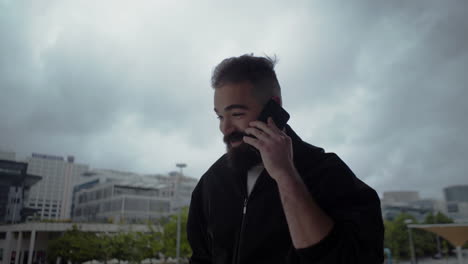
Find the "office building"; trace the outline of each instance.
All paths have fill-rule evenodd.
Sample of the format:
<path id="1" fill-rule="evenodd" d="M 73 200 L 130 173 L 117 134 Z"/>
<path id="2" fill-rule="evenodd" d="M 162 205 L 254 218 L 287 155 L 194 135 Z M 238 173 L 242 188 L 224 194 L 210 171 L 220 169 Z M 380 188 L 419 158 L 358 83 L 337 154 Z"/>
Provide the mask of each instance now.
<path id="1" fill-rule="evenodd" d="M 468 202 L 468 185 L 455 185 L 457 186 L 452 186 L 444 188 L 444 192 L 445 198 L 447 202 Z"/>
<path id="2" fill-rule="evenodd" d="M 65 159 L 64 157 L 51 155 L 33 153 L 32 156 L 27 158 L 26 161 L 28 164 L 28 173 L 41 176 L 42 180 L 31 188 L 27 204 L 31 208 L 37 209 L 37 214 L 29 219 L 41 220 L 45 219 L 54 220 L 61 220 L 70 219 L 70 213 L 72 202 L 72 194 L 73 186 L 78 180 L 81 175 L 88 170 L 88 166 L 83 164 L 76 164 L 73 156 L 69 156 Z"/>
<path id="3" fill-rule="evenodd" d="M 419 199 L 421 200 L 413 201 L 408 204 L 414 207 L 427 210 L 434 213 L 435 215 L 438 211 L 439 212 L 446 214 L 446 202 L 442 200 L 430 199 Z"/>
<path id="4" fill-rule="evenodd" d="M 73 221 L 82 222 L 112 222 L 139 223 L 149 221 L 154 222 L 158 222 L 161 218 L 166 217 L 175 212 L 178 207 L 189 206 L 191 194 L 198 180 L 188 177 L 181 176 L 179 173 L 171 173 L 167 175 L 158 174 L 154 175 L 141 175 L 133 173 L 110 170 L 93 170 L 85 173 L 78 184 L 74 186 L 72 214 Z M 180 183 L 177 190 L 177 181 L 181 182 Z"/>
<path id="5" fill-rule="evenodd" d="M 162 195 L 170 197 L 172 202 L 171 208 L 174 213 L 179 207 L 185 207 L 190 205 L 191 195 L 196 186 L 198 182 L 198 179 L 186 176 L 178 172 L 171 172 L 167 175 L 158 174 L 152 175 L 146 175 L 146 177 L 155 179 L 161 184 L 165 185 L 165 188 L 162 189 Z"/>
<path id="6" fill-rule="evenodd" d="M 23 222 L 25 218 L 34 213 L 34 210 L 25 206 L 24 202 L 28 197 L 30 188 L 35 184 L 41 180 L 41 176 L 32 175 L 27 173 L 27 164 L 25 163 L 6 160 L 0 160 L 0 224 Z"/>
<path id="7" fill-rule="evenodd" d="M 393 191 L 389 192 L 385 192 L 381 203 L 382 215 L 385 220 L 394 220 L 399 214 L 404 213 L 410 214 L 414 217 L 420 222 L 424 221 L 427 215 L 431 214 L 436 214 L 437 212 L 441 212 L 447 214 L 445 202 L 433 199 L 421 199 L 417 191 Z"/>
<path id="8" fill-rule="evenodd" d="M 454 222 L 461 223 L 467 223 L 468 221 L 468 202 L 458 202 L 455 201 L 451 202 L 447 202 L 447 216 L 454 220 Z"/>
<path id="9" fill-rule="evenodd" d="M 386 204 L 405 204 L 419 200 L 420 200 L 419 193 L 420 192 L 414 191 L 386 191 L 388 192 L 384 192 L 382 202 Z"/>

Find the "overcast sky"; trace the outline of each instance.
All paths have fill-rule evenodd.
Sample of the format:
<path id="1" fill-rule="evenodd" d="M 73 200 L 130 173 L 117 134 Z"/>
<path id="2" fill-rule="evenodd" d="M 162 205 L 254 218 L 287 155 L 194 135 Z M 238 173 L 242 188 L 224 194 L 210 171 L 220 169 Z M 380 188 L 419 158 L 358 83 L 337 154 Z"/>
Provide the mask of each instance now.
<path id="1" fill-rule="evenodd" d="M 247 53 L 277 55 L 279 62 L 276 69 L 282 89 L 284 106 L 291 114 L 290 124 L 304 140 L 338 154 L 359 177 L 380 192 L 395 190 L 419 190 L 422 197 L 442 197 L 443 186 L 468 183 L 468 117 L 468 1 L 402 1 L 300 1 L 293 4 L 283 1 L 239 1 L 228 3 L 217 1 L 28 1 L 0 0 L 0 147 L 17 152 L 20 157 L 36 152 L 58 155 L 74 155 L 78 163 L 88 164 L 93 168 L 107 168 L 143 173 L 165 173 L 174 170 L 177 162 L 187 162 L 186 174 L 198 178 L 225 150 L 213 107 L 213 91 L 210 87 L 211 71 L 222 59 Z"/>

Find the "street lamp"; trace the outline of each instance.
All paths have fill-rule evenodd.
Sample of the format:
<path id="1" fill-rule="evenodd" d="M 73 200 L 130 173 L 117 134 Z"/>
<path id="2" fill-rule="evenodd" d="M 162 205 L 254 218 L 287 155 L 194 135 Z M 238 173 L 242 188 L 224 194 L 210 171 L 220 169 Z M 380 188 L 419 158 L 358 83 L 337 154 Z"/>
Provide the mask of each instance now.
<path id="1" fill-rule="evenodd" d="M 414 247 L 413 242 L 411 230 L 412 229 L 408 226 L 414 221 L 411 219 L 407 219 L 404 221 L 407 226 L 408 230 L 410 246 L 411 258 L 411 262 L 412 264 L 416 264 L 415 257 Z"/>
<path id="2" fill-rule="evenodd" d="M 177 221 L 177 233 L 176 252 L 176 263 L 179 264 L 180 262 L 180 248 L 181 218 L 181 209 L 179 193 L 180 178 L 183 174 L 183 168 L 187 167 L 188 166 L 184 163 L 177 163 L 176 165 L 180 170 L 180 174 L 178 174 L 176 181 L 176 200 L 178 204 Z"/>

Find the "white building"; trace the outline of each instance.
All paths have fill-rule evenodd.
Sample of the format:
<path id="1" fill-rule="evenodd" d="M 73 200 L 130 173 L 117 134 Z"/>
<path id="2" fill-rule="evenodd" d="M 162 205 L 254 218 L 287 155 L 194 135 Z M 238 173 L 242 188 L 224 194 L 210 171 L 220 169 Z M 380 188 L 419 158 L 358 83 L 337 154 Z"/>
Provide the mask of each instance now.
<path id="1" fill-rule="evenodd" d="M 438 200 L 434 199 L 421 199 L 417 191 L 388 191 L 390 192 L 384 192 L 383 200 L 382 198 L 381 203 L 382 214 L 383 218 L 387 220 L 392 220 L 400 214 L 405 213 L 409 214 L 415 217 L 419 222 L 423 221 L 430 213 L 435 214 L 439 212 L 447 215 L 446 205 L 445 201 Z"/>
<path id="2" fill-rule="evenodd" d="M 62 156 L 57 156 L 33 153 L 31 157 L 25 158 L 28 165 L 28 173 L 41 176 L 42 180 L 31 188 L 26 205 L 31 208 L 38 209 L 37 215 L 34 218 L 42 220 L 44 219 L 59 220 L 70 219 L 71 214 L 72 196 L 73 187 L 81 175 L 88 170 L 88 166 L 83 164 L 75 164 L 73 156 L 68 156 L 66 160 Z"/>
<path id="3" fill-rule="evenodd" d="M 199 180 L 194 178 L 185 176 L 177 172 L 171 172 L 167 175 L 158 174 L 152 175 L 145 175 L 145 177 L 157 179 L 159 183 L 165 185 L 165 189 L 162 189 L 163 195 L 171 197 L 172 205 L 172 210 L 176 210 L 179 206 L 181 207 L 190 206 L 191 195 L 197 184 Z"/>
<path id="4" fill-rule="evenodd" d="M 432 199 L 419 199 L 421 200 L 414 201 L 410 203 L 409 204 L 416 207 L 429 210 L 435 214 L 438 212 L 440 212 L 444 214 L 447 214 L 446 202 L 442 200 Z"/>
<path id="5" fill-rule="evenodd" d="M 451 218 L 457 223 L 468 223 L 468 202 L 447 202 L 447 216 Z"/>
<path id="6" fill-rule="evenodd" d="M 384 192 L 384 196 L 381 202 L 382 214 L 385 220 L 393 220 L 398 215 L 403 212 L 413 215 L 419 221 L 423 221 L 428 214 L 437 214 L 438 212 L 442 213 L 452 219 L 457 223 L 468 223 L 468 202 L 462 201 L 467 198 L 464 189 L 467 186 L 452 186 L 444 189 L 446 201 L 433 199 L 420 199 L 418 192 L 412 191 L 404 191 Z"/>
<path id="7" fill-rule="evenodd" d="M 420 192 L 414 191 L 386 191 L 388 192 L 384 192 L 382 202 L 384 204 L 393 204 L 391 205 L 400 204 L 406 204 L 420 200 L 419 193 Z"/>
<path id="8" fill-rule="evenodd" d="M 189 206 L 191 194 L 197 183 L 196 179 L 182 176 L 178 173 L 171 173 L 168 175 L 140 175 L 134 173 L 103 169 L 87 171 L 81 178 L 79 183 L 74 186 L 73 197 L 72 215 L 73 221 L 82 222 L 110 222 L 141 223 L 147 221 L 156 222 L 163 217 L 169 216 L 179 207 Z"/>

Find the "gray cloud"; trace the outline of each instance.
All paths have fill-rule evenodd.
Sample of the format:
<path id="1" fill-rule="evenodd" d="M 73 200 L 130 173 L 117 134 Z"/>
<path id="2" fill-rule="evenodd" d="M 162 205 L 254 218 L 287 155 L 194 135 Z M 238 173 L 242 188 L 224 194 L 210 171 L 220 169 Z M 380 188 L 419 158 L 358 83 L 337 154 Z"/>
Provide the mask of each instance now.
<path id="1" fill-rule="evenodd" d="M 359 176 L 379 191 L 402 189 L 420 190 L 424 196 L 441 196 L 441 189 L 450 184 L 468 183 L 465 175 L 468 144 L 463 133 L 467 128 L 464 116 L 468 111 L 465 103 L 467 78 L 464 72 L 468 65 L 468 41 L 465 33 L 468 27 L 466 1 L 402 1 L 304 2 L 294 5 L 266 2 L 226 4 L 216 2 L 165 4 L 148 1 L 133 3 L 121 1 L 90 3 L 68 1 L 30 2 L 4 1 L 0 3 L 0 109 L 0 147 L 10 148 L 24 155 L 35 151 L 62 155 L 71 154 L 94 167 L 104 167 L 151 173 L 173 170 L 176 162 L 184 161 L 188 163 L 187 173 L 198 178 L 224 150 L 212 107 L 212 91 L 209 85 L 211 69 L 224 58 L 251 52 L 258 54 L 278 54 L 277 73 L 282 86 L 285 105 L 292 115 L 291 124 L 305 140 L 339 154 Z"/>

